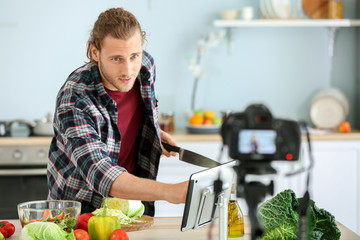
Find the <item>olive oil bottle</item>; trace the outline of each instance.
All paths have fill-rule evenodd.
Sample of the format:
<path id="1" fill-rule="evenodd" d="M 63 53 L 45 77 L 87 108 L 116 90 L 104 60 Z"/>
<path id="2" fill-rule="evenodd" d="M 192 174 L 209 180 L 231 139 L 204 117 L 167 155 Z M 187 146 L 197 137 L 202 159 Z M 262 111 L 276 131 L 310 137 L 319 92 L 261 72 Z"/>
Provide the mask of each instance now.
<path id="1" fill-rule="evenodd" d="M 228 206 L 228 237 L 232 238 L 233 237 L 240 237 L 244 235 L 244 217 L 241 209 L 237 201 L 236 190 L 236 184 L 232 184 L 232 186 L 230 198 Z"/>

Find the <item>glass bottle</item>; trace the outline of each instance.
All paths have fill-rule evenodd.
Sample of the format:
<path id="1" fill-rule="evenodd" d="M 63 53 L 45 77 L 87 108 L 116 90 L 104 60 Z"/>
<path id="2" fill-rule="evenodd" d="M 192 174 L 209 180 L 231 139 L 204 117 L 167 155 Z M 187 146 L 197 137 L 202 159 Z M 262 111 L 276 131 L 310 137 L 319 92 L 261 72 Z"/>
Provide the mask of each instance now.
<path id="1" fill-rule="evenodd" d="M 329 13 L 328 15 L 329 19 L 342 19 L 343 17 L 343 0 L 329 0 Z"/>
<path id="2" fill-rule="evenodd" d="M 233 183 L 232 186 L 230 198 L 228 206 L 228 237 L 232 238 L 233 237 L 240 237 L 244 235 L 244 217 L 241 209 L 237 201 L 236 190 L 236 184 Z"/>

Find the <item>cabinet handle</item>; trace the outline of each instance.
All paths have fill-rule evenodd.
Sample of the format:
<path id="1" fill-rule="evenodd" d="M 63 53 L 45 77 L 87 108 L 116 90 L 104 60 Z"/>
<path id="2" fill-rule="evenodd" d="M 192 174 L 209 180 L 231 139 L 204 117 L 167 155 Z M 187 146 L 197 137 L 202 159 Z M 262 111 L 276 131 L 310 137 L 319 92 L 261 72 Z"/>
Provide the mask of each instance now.
<path id="1" fill-rule="evenodd" d="M 5 169 L 0 170 L 0 176 L 40 176 L 40 175 L 42 176 L 47 174 L 47 169 L 45 168 L 41 169 L 9 169 L 3 170 Z"/>

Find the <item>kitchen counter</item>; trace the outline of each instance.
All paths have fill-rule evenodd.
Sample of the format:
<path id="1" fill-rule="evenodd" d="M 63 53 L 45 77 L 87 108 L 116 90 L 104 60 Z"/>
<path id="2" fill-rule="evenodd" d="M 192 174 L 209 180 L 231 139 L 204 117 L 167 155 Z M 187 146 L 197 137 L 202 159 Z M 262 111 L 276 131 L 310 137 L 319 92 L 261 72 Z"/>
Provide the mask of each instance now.
<path id="1" fill-rule="evenodd" d="M 223 140 L 219 134 L 190 134 L 183 130 L 179 130 L 171 134 L 177 142 L 220 142 Z M 18 138 L 4 137 L 0 137 L 0 146 L 6 146 L 29 145 L 49 145 L 53 137 L 34 137 Z M 336 132 L 326 133 L 315 133 L 311 134 L 311 140 L 360 140 L 360 131 L 355 131 L 350 133 L 340 133 Z M 303 136 L 304 141 L 306 136 Z"/>
<path id="2" fill-rule="evenodd" d="M 192 240 L 207 239 L 208 233 L 209 225 L 195 230 L 190 230 L 183 232 L 180 231 L 181 221 L 182 219 L 179 217 L 159 217 L 154 219 L 154 224 L 152 228 L 145 230 L 138 231 L 134 232 L 128 232 L 129 239 L 134 240 L 141 240 L 145 239 L 150 240 L 160 240 L 183 239 Z M 341 232 L 341 240 L 360 240 L 360 237 L 340 223 L 338 221 L 337 224 Z M 15 234 L 6 240 L 15 240 L 19 237 L 21 230 L 20 220 L 7 220 L 14 224 L 16 229 Z M 240 238 L 230 238 L 233 239 L 240 239 L 249 240 L 251 239 L 250 230 L 250 225 L 249 221 L 247 217 L 245 217 L 245 236 Z M 218 227 L 216 223 L 212 232 L 214 239 L 217 239 L 218 233 Z"/>

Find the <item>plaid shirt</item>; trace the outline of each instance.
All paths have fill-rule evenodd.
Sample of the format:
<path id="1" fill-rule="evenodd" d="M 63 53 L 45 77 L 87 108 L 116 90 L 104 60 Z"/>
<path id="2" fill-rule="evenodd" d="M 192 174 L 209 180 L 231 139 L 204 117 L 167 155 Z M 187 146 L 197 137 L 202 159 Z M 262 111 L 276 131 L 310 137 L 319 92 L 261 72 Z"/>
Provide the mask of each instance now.
<path id="1" fill-rule="evenodd" d="M 54 116 L 54 136 L 50 146 L 47 173 L 49 192 L 48 199 L 63 199 L 76 200 L 82 202 L 82 212 L 89 212 L 100 206 L 103 197 L 109 196 L 110 187 L 114 181 L 125 169 L 117 165 L 120 149 L 121 135 L 117 125 L 117 109 L 116 104 L 105 91 L 97 65 L 91 63 L 83 66 L 72 72 L 58 94 L 56 104 L 56 112 Z M 154 89 L 155 75 L 155 66 L 152 57 L 144 51 L 140 73 L 137 79 L 141 84 L 140 90 L 145 106 L 145 114 L 144 121 L 137 140 L 137 157 L 134 174 L 140 177 L 156 179 L 160 156 L 162 152 L 160 141 L 160 133 L 158 121 L 158 112 Z M 146 215 L 154 215 L 154 202 L 144 202 Z"/>

